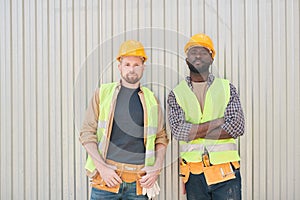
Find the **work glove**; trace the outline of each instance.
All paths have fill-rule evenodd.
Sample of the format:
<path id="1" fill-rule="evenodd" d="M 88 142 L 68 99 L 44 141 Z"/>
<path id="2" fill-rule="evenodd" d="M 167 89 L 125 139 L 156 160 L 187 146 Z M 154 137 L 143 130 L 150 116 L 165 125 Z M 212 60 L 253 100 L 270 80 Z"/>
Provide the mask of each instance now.
<path id="1" fill-rule="evenodd" d="M 143 195 L 147 195 L 149 200 L 153 199 L 153 198 L 159 194 L 160 190 L 160 188 L 156 180 L 154 184 L 152 187 L 153 188 L 143 188 L 143 192 L 142 190 Z"/>

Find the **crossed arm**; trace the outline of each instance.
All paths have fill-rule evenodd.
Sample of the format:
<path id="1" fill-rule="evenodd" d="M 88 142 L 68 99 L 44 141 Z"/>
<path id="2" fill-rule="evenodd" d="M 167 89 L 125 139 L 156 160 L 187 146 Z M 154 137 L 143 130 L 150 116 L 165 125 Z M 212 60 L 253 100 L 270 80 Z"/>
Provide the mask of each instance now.
<path id="1" fill-rule="evenodd" d="M 190 132 L 188 136 L 188 141 L 193 140 L 198 138 L 215 139 L 215 140 L 220 139 L 225 139 L 232 138 L 232 136 L 230 135 L 223 129 L 221 127 L 224 123 L 224 118 L 220 118 L 215 120 L 210 121 L 200 124 L 192 124 Z"/>
<path id="2" fill-rule="evenodd" d="M 170 92 L 168 99 L 168 115 L 169 123 L 173 137 L 177 140 L 182 141 L 190 141 L 199 138 L 216 139 L 236 138 L 244 134 L 244 116 L 243 111 L 241 107 L 240 100 L 237 92 L 234 86 L 230 83 L 230 100 L 225 110 L 224 117 L 203 123 L 199 124 L 193 124 L 186 121 L 184 112 L 177 102 L 174 93 Z"/>

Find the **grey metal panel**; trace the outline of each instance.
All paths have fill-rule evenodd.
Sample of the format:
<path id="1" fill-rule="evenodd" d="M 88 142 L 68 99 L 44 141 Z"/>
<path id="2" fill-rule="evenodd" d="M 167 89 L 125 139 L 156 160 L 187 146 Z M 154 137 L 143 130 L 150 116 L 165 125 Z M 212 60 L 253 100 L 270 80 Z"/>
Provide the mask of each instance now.
<path id="1" fill-rule="evenodd" d="M 185 56 L 183 48 L 189 38 L 193 33 L 191 33 L 191 25 L 190 12 L 191 10 L 190 1 L 178 0 L 178 6 L 177 10 L 178 14 L 177 15 L 178 26 L 177 30 L 179 34 L 179 36 L 184 36 L 178 38 L 178 51 L 179 55 L 183 55 L 183 57 L 181 57 L 180 56 L 177 71 L 178 69 L 179 80 L 181 80 L 188 74 L 188 70 L 186 65 L 184 56 Z"/>
<path id="2" fill-rule="evenodd" d="M 61 10 L 60 0 L 57 0 L 49 2 L 49 43 L 49 82 L 50 114 L 50 127 L 49 133 L 51 133 L 50 152 L 50 195 L 51 193 L 50 199 L 63 199 L 63 170 L 62 165 L 63 161 L 62 138 L 62 109 L 61 111 L 62 106 L 61 83 L 62 85 L 61 70 L 61 29 L 61 15 L 60 8 Z"/>
<path id="3" fill-rule="evenodd" d="M 11 101 L 12 107 L 10 111 L 12 115 L 11 119 L 12 121 L 12 127 L 11 131 L 12 137 L 12 146 L 9 148 L 12 148 L 11 156 L 12 162 L 12 198 L 14 199 L 18 198 L 19 195 L 24 196 L 25 194 L 25 184 L 25 176 L 24 172 L 25 168 L 24 151 L 24 110 L 24 71 L 23 67 L 24 61 L 24 40 L 23 36 L 24 32 L 23 25 L 23 1 L 19 0 L 20 1 L 12 1 L 11 7 L 12 15 L 11 33 L 12 39 L 12 61 L 11 66 L 12 78 L 11 82 L 12 86 L 12 92 L 11 90 L 12 97 Z"/>
<path id="4" fill-rule="evenodd" d="M 75 154 L 75 199 L 88 199 L 88 181 L 85 172 L 84 168 L 86 157 L 86 152 L 82 147 L 78 140 L 79 136 L 79 133 L 84 115 L 84 111 L 86 107 L 87 102 L 86 85 L 86 59 L 87 55 L 86 50 L 87 45 L 86 44 L 87 38 L 86 40 L 87 29 L 86 22 L 87 24 L 86 13 L 87 8 L 86 3 L 88 1 L 74 1 L 74 30 L 73 34 L 74 40 L 74 89 L 73 87 L 74 95 L 74 123 L 75 132 L 74 136 Z M 96 36 L 99 43 L 99 20 L 96 20 L 98 25 L 94 28 L 98 31 L 95 31 L 93 41 Z M 101 5 L 95 5 L 91 7 L 93 11 L 95 10 L 98 19 L 100 14 L 99 10 Z"/>
<path id="5" fill-rule="evenodd" d="M 1 62 L 0 70 L 0 74 L 1 78 L 0 83 L 0 107 L 1 114 L 0 123 L 1 127 L 0 132 L 0 171 L 1 184 L 0 187 L 0 199 L 12 199 L 12 183 L 13 185 L 12 177 L 13 173 L 12 164 L 12 133 L 12 115 L 11 111 L 12 107 L 12 67 L 11 69 L 12 61 L 12 20 L 11 1 L 1 1 L 1 16 L 0 35 L 1 41 L 0 64 Z"/>
<path id="6" fill-rule="evenodd" d="M 190 15 L 191 27 L 191 33 L 194 34 L 205 31 L 205 20 L 206 16 L 205 11 L 205 0 L 191 0 L 191 5 L 190 3 L 191 11 Z"/>
<path id="7" fill-rule="evenodd" d="M 24 91 L 26 95 L 24 101 L 25 107 L 25 130 L 24 132 L 25 136 L 24 140 L 25 144 L 24 154 L 25 154 L 25 199 L 37 199 L 38 191 L 38 177 L 37 173 L 38 169 L 37 163 L 38 159 L 37 144 L 38 146 L 37 123 L 37 89 L 37 65 L 36 58 L 37 60 L 36 49 L 37 48 L 36 41 L 36 20 L 35 22 L 36 14 L 35 10 L 36 5 L 33 1 L 29 1 L 24 4 L 24 24 L 27 24 L 24 27 L 24 66 Z"/>
<path id="8" fill-rule="evenodd" d="M 284 166 L 288 169 L 284 175 L 286 175 L 286 186 L 282 186 L 284 195 L 283 198 L 292 199 L 299 198 L 299 190 L 294 186 L 299 185 L 299 170 L 297 170 L 297 166 L 299 166 L 299 146 L 295 143 L 299 138 L 299 134 L 296 133 L 299 129 L 299 116 L 300 110 L 299 106 L 300 102 L 299 95 L 299 66 L 299 48 L 299 28 L 299 1 L 286 1 L 284 7 L 285 5 L 285 43 L 284 43 L 286 52 L 285 57 L 286 73 L 285 77 L 286 83 L 285 82 L 286 90 L 286 97 L 285 101 L 286 105 L 284 108 L 286 113 L 285 128 L 286 135 L 282 135 L 282 137 L 285 137 L 286 148 L 285 153 L 283 150 L 281 155 L 284 157 L 286 162 Z M 295 187 L 293 188 L 288 187 L 289 183 Z"/>
<path id="9" fill-rule="evenodd" d="M 138 6 L 138 25 L 139 26 L 134 29 L 138 28 L 137 32 L 139 32 L 137 40 L 141 41 L 145 47 L 146 53 L 148 57 L 148 59 L 145 64 L 146 65 L 144 73 L 142 80 L 144 83 L 150 81 L 152 78 L 151 66 L 152 60 L 152 50 L 151 46 L 152 38 L 152 34 L 151 30 L 152 24 L 152 17 L 153 7 L 152 9 L 153 2 L 151 1 L 139 1 Z M 126 26 L 126 31 L 128 30 L 129 32 L 127 25 Z M 148 87 L 150 86 L 151 88 L 151 85 L 147 85 Z M 127 13 L 126 10 L 125 13 Z"/>
<path id="10" fill-rule="evenodd" d="M 257 2 L 253 2 L 247 1 L 245 4 L 245 35 L 246 61 L 245 65 L 246 71 L 246 75 L 245 80 L 246 84 L 244 90 L 246 90 L 245 109 L 245 113 L 246 121 L 249 122 L 249 121 L 254 122 L 254 119 L 257 123 L 257 118 L 254 117 L 254 113 L 258 108 L 253 106 L 257 100 L 258 95 L 257 92 L 258 92 L 254 86 L 254 83 L 257 87 L 257 65 L 258 67 L 257 56 L 258 58 L 257 51 L 258 47 L 257 40 L 258 42 L 257 29 Z M 242 163 L 246 165 L 246 178 L 244 187 L 246 190 L 246 199 L 255 199 L 253 191 L 254 184 L 252 184 L 252 180 L 247 177 L 255 175 L 251 173 L 254 171 L 253 167 L 259 163 L 255 162 L 251 162 L 254 160 L 253 153 L 254 150 L 257 151 L 257 149 L 253 149 L 254 137 L 258 134 L 257 129 L 259 127 L 253 127 L 250 123 L 246 123 L 246 129 L 247 131 L 244 139 L 246 140 L 246 145 L 240 147 L 247 150 L 246 156 L 244 159 L 244 163 Z M 252 163 L 250 165 L 245 163 Z M 251 98 L 255 96 L 257 98 Z"/>
<path id="11" fill-rule="evenodd" d="M 300 90 L 299 92 L 300 84 L 300 72 L 299 68 L 300 64 L 300 37 L 299 39 L 300 23 L 299 19 L 300 17 L 300 2 L 296 0 L 293 1 L 287 1 L 286 4 L 286 53 L 287 61 L 286 59 L 287 75 L 287 121 L 286 119 L 287 125 L 286 135 L 288 135 L 287 140 L 287 165 L 289 170 L 287 170 L 287 183 L 293 185 L 293 187 L 288 187 L 286 193 L 287 191 L 287 199 L 296 199 L 300 197 L 299 185 L 300 183 L 300 173 L 298 167 L 300 164 L 300 148 L 297 142 L 300 138 L 299 134 L 300 108 Z"/>
<path id="12" fill-rule="evenodd" d="M 232 47 L 232 40 L 234 40 L 234 38 L 232 38 L 232 31 L 233 33 L 231 14 L 231 4 L 227 2 L 223 1 L 218 1 L 217 7 L 218 9 L 218 38 L 214 38 L 215 44 L 215 46 L 217 46 L 219 50 L 217 56 L 218 54 L 218 63 L 216 67 L 218 68 L 218 75 L 221 77 L 228 78 L 226 79 L 232 80 L 233 73 L 237 70 L 233 70 L 233 68 L 232 61 L 233 57 L 231 53 Z"/>
<path id="13" fill-rule="evenodd" d="M 273 199 L 280 199 L 284 198 L 285 194 L 282 183 L 286 183 L 285 176 L 286 167 L 284 167 L 286 162 L 286 158 L 285 151 L 282 151 L 282 149 L 286 149 L 286 144 L 285 142 L 286 136 L 282 134 L 286 131 L 286 114 L 285 110 L 286 102 L 286 92 L 282 96 L 282 91 L 286 90 L 286 67 L 280 67 L 286 65 L 286 55 L 282 52 L 286 52 L 285 39 L 285 22 L 285 11 L 281 10 L 285 6 L 285 2 L 276 0 L 272 2 L 272 25 L 273 33 L 272 37 L 273 41 L 273 50 L 272 48 L 273 56 L 273 66 L 274 66 L 272 75 L 273 79 L 273 119 L 274 123 L 273 140 L 273 154 L 274 158 L 272 164 L 274 166 L 273 191 Z M 276 159 L 277 156 L 282 159 Z M 283 123 L 278 123 L 280 121 Z"/>
<path id="14" fill-rule="evenodd" d="M 285 185 L 293 185 L 293 187 L 285 186 L 285 192 L 286 194 L 284 198 L 289 199 L 294 199 L 299 196 L 299 192 L 294 186 L 299 184 L 299 173 L 297 169 L 299 165 L 298 159 L 294 159 L 297 155 L 297 151 L 299 156 L 299 148 L 297 144 L 296 146 L 296 141 L 299 141 L 298 130 L 294 129 L 296 128 L 295 124 L 299 121 L 299 107 L 300 103 L 299 92 L 299 67 L 295 66 L 300 66 L 299 63 L 299 44 L 299 26 L 299 1 L 287 1 L 285 6 L 286 18 L 286 84 L 286 96 L 287 94 L 286 103 L 286 133 L 290 133 L 288 137 L 286 137 L 286 148 L 284 158 L 286 162 L 286 180 Z"/>
<path id="15" fill-rule="evenodd" d="M 61 100 L 62 102 L 61 107 L 62 111 L 61 115 L 62 119 L 62 157 L 63 155 L 62 164 L 63 192 L 63 199 L 75 199 L 75 173 L 74 150 L 75 140 L 73 118 L 74 120 L 73 103 L 74 70 L 73 49 L 73 0 L 67 0 L 62 2 L 61 3 L 61 68 Z"/>
<path id="16" fill-rule="evenodd" d="M 126 10 L 125 11 L 127 1 L 123 1 L 113 0 L 114 13 L 112 25 L 113 31 L 112 37 L 110 39 L 112 44 L 113 64 L 112 66 L 113 80 L 117 81 L 120 77 L 118 67 L 118 62 L 116 59 L 119 50 L 119 46 L 125 41 L 126 33 L 126 24 L 128 20 L 127 20 L 125 12 L 131 12 Z M 105 45 L 102 45 L 103 49 L 105 49 Z"/>
<path id="17" fill-rule="evenodd" d="M 267 94 L 266 92 L 272 83 L 270 82 L 273 80 L 266 78 L 260 78 L 265 76 L 270 73 L 272 65 L 269 64 L 272 63 L 271 45 L 271 33 L 272 35 L 270 19 L 271 15 L 271 6 L 266 3 L 268 2 L 259 2 L 259 10 L 258 15 L 259 19 L 258 34 L 258 41 L 259 45 L 258 54 L 258 60 L 259 64 L 258 75 L 260 77 L 259 84 L 259 96 L 257 105 L 259 114 L 260 115 L 259 120 L 260 130 L 255 134 L 260 138 L 258 142 L 254 144 L 254 149 L 256 149 L 254 157 L 257 157 L 258 161 L 255 168 L 255 180 L 260 184 L 254 184 L 254 198 L 267 199 L 267 194 L 268 188 L 271 183 L 265 184 L 267 180 L 267 172 L 272 173 L 271 170 L 266 170 L 271 168 L 270 164 L 267 160 L 271 158 L 267 154 L 267 138 L 272 136 L 267 134 L 267 123 L 270 116 L 267 115 L 271 112 L 267 112 Z"/>
<path id="18" fill-rule="evenodd" d="M 113 73 L 112 62 L 114 58 L 112 46 L 112 42 L 111 38 L 113 37 L 113 20 L 114 10 L 112 6 L 113 2 L 114 1 L 101 1 L 101 20 L 100 29 L 101 33 L 100 36 L 100 43 L 106 44 L 105 45 L 103 49 L 101 49 L 101 55 L 100 53 L 101 63 L 101 69 L 104 73 L 102 77 L 102 83 L 106 83 L 114 81 L 113 78 Z"/>
<path id="19" fill-rule="evenodd" d="M 177 70 L 179 66 L 178 65 L 179 56 L 178 51 L 178 34 L 177 36 L 178 22 L 176 17 L 177 15 L 178 1 L 166 0 L 165 3 L 165 25 L 166 29 L 165 46 L 166 51 L 165 54 L 165 68 L 166 72 L 165 76 L 165 98 L 171 90 L 178 82 L 178 75 Z M 182 186 L 179 177 L 175 174 L 179 174 L 178 151 L 178 142 L 170 140 L 170 144 L 167 149 L 166 156 L 165 180 L 168 185 L 172 185 L 174 187 L 166 187 L 165 192 L 168 199 L 178 199 L 182 193 Z M 168 135 L 171 140 L 172 137 L 169 128 L 168 124 L 168 120 L 166 120 L 166 127 Z M 167 117 L 167 108 L 164 113 Z M 165 100 L 166 103 L 166 97 Z"/>
<path id="20" fill-rule="evenodd" d="M 146 80 L 146 85 L 152 89 L 161 103 L 162 108 L 164 108 L 164 104 L 165 86 L 165 66 L 164 68 L 165 62 L 164 50 L 165 48 L 165 36 L 163 31 L 165 18 L 164 14 L 165 8 L 164 1 L 156 0 L 152 0 L 152 16 L 151 21 L 152 21 L 151 25 L 152 29 L 151 34 L 151 46 L 147 47 L 151 49 L 151 57 L 147 67 L 151 69 L 152 78 L 150 80 Z M 160 185 L 163 192 L 160 193 L 159 199 L 170 199 L 170 192 L 168 195 L 166 192 L 167 185 L 166 178 L 166 170 L 162 170 L 159 180 Z"/>
<path id="21" fill-rule="evenodd" d="M 35 6 L 36 10 L 35 17 L 36 23 L 35 32 L 36 30 L 36 67 L 36 82 L 37 80 L 36 89 L 36 93 L 37 103 L 36 107 L 37 111 L 37 118 L 36 122 L 37 128 L 37 168 L 38 168 L 37 172 L 38 192 L 37 199 L 50 199 L 50 165 L 49 167 L 50 159 L 50 142 L 52 134 L 49 129 L 49 70 L 48 72 L 49 67 L 48 58 L 49 58 L 48 49 L 48 28 L 47 17 L 48 19 L 47 10 L 43 8 L 47 8 L 47 4 L 43 4 L 43 2 L 35 2 Z"/>

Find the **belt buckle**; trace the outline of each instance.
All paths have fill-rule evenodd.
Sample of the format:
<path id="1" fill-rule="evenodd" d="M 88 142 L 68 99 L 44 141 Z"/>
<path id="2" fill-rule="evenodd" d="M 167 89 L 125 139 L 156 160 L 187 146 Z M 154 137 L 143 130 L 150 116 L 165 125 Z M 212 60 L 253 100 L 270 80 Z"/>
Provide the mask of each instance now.
<path id="1" fill-rule="evenodd" d="M 124 166 L 124 168 L 125 170 L 134 171 L 137 169 L 133 167 Z"/>

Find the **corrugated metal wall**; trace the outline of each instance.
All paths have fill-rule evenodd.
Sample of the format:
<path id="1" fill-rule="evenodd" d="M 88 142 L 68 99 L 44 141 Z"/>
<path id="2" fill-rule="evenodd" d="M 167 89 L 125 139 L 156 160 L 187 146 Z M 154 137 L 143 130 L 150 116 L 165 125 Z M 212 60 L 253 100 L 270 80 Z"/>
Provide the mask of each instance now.
<path id="1" fill-rule="evenodd" d="M 219 76 L 229 78 L 239 90 L 246 117 L 246 134 L 240 140 L 240 150 L 242 162 L 243 192 L 244 199 L 300 199 L 300 174 L 298 168 L 300 164 L 300 148 L 297 144 L 300 139 L 300 84 L 300 80 L 299 0 L 259 0 L 255 1 L 237 0 L 139 0 L 52 0 L 0 0 L 0 96 L 1 100 L 0 109 L 0 147 L 1 185 L 0 200 L 15 199 L 88 199 L 88 184 L 84 170 L 85 152 L 77 140 L 85 108 L 98 82 L 107 82 L 119 79 L 115 58 L 120 43 L 126 39 L 137 39 L 144 43 L 150 58 L 143 82 L 154 90 L 165 107 L 166 94 L 188 73 L 184 61 L 183 47 L 191 34 L 202 32 L 209 34 L 215 42 L 217 53 L 213 69 Z M 179 190 L 177 161 L 178 153 L 177 141 L 172 141 L 166 156 L 166 167 L 160 178 L 162 191 L 159 199 L 184 199 Z"/>

